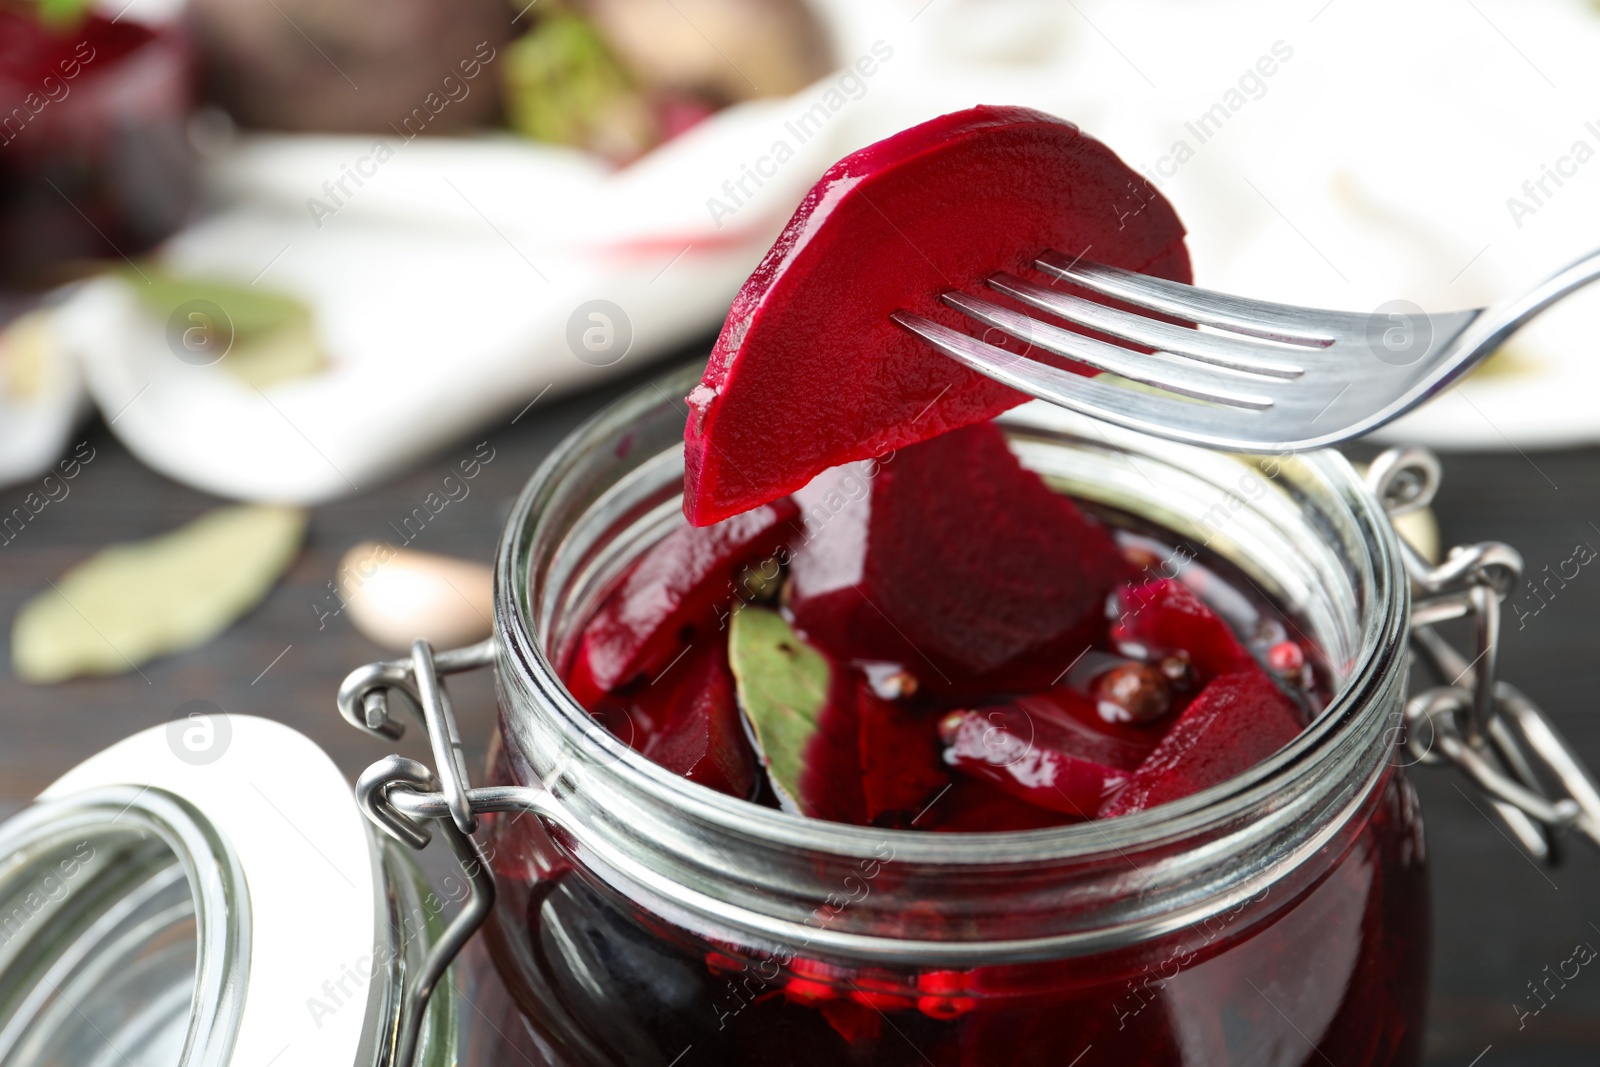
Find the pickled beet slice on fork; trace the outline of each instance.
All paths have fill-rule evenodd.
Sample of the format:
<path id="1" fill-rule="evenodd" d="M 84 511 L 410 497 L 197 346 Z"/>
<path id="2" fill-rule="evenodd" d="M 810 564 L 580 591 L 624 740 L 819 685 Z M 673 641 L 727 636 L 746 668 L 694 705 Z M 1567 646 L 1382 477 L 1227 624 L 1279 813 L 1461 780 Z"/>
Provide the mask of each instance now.
<path id="1" fill-rule="evenodd" d="M 679 655 L 695 632 L 719 630 L 719 607 L 733 598 L 733 581 L 740 567 L 771 555 L 795 532 L 798 509 L 792 500 L 782 498 L 707 528 L 683 527 L 666 536 L 643 555 L 587 624 L 569 676 L 569 688 L 582 704 L 600 692 L 611 691 L 642 675 L 659 671 Z"/>
<path id="2" fill-rule="evenodd" d="M 1185 710 L 1123 788 L 1100 809 L 1099 816 L 1105 818 L 1140 811 L 1185 797 L 1227 780 L 1271 756 L 1299 734 L 1303 725 L 1297 708 L 1257 665 L 1213 679 Z"/>
<path id="3" fill-rule="evenodd" d="M 1067 122 L 1026 108 L 982 106 L 936 118 L 853 153 L 831 167 L 812 188 L 770 251 L 736 296 L 701 383 L 688 397 L 684 512 L 695 525 L 706 525 L 798 489 L 826 468 L 884 453 L 996 415 L 1027 397 L 957 364 L 890 322 L 900 308 L 966 331 L 971 322 L 939 302 L 940 293 L 953 288 L 1001 300 L 983 282 L 998 270 L 1033 275 L 1033 260 L 1048 249 L 1187 283 L 1191 278 L 1183 228 L 1168 201 L 1105 146 Z"/>
<path id="4" fill-rule="evenodd" d="M 992 671 L 1028 652 L 1056 641 L 1072 648 L 1054 672 L 1103 633 L 1105 596 L 1131 569 L 1106 530 L 1016 461 L 997 426 L 981 423 L 908 447 L 878 463 L 870 481 L 859 464 L 834 469 L 798 495 L 806 509 L 806 535 L 790 562 L 794 622 L 811 640 L 840 659 L 878 659 L 906 664 L 931 687 Z"/>

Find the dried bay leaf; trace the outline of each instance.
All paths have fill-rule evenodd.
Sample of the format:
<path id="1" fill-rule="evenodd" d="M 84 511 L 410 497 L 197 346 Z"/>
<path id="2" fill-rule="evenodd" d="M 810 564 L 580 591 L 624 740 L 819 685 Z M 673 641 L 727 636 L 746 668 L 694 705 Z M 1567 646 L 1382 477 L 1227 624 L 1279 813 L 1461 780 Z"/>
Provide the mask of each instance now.
<path id="1" fill-rule="evenodd" d="M 734 614 L 730 623 L 729 654 L 740 707 L 778 796 L 788 810 L 799 811 L 800 783 L 806 748 L 821 729 L 821 717 L 829 696 L 831 669 L 825 656 L 804 642 L 775 610 L 746 606 Z"/>
<path id="2" fill-rule="evenodd" d="M 182 527 L 147 540 L 109 546 L 71 570 L 20 608 L 12 627 L 12 656 L 15 673 L 27 682 L 50 683 L 78 675 L 102 675 L 126 672 L 153 658 L 208 642 L 262 600 L 296 555 L 308 520 L 304 509 L 272 505 L 245 505 L 216 509 Z"/>

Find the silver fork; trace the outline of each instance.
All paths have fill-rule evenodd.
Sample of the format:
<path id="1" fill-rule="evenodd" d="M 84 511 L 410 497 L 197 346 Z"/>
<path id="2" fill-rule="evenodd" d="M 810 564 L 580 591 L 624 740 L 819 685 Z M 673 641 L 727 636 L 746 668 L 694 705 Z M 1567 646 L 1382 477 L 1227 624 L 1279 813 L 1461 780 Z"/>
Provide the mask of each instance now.
<path id="1" fill-rule="evenodd" d="M 1365 315 L 1246 299 L 1046 251 L 1034 264 L 1044 274 L 1142 310 L 1127 311 L 1038 284 L 1005 271 L 988 278 L 989 288 L 1067 322 L 1156 351 L 1148 353 L 1067 330 L 991 300 L 954 290 L 941 294 L 945 304 L 1025 346 L 1020 352 L 989 343 L 911 312 L 895 311 L 890 319 L 952 359 L 1025 393 L 1096 418 L 1166 438 L 1234 452 L 1279 452 L 1328 446 L 1373 430 L 1440 392 L 1480 363 L 1524 323 L 1552 303 L 1600 276 L 1599 249 L 1578 260 L 1529 292 L 1494 308 L 1430 314 L 1398 301 Z M 1034 348 L 1108 372 L 1126 381 L 1085 377 L 1033 357 Z"/>

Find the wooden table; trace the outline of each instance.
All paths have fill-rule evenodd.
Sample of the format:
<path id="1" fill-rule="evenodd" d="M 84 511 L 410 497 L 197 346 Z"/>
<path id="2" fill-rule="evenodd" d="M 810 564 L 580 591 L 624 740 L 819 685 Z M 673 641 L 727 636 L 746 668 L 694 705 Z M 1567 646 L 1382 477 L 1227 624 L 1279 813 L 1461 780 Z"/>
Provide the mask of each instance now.
<path id="1" fill-rule="evenodd" d="M 413 540 L 413 548 L 489 561 L 514 496 L 541 457 L 581 419 L 652 372 L 643 372 L 571 400 L 539 402 L 516 421 L 486 428 L 394 481 L 314 510 L 304 552 L 264 604 L 209 646 L 144 666 L 139 674 L 37 687 L 0 675 L 0 816 L 8 814 L 77 762 L 123 736 L 169 719 L 186 700 L 212 700 L 228 713 L 275 717 L 316 739 L 351 776 L 391 747 L 352 730 L 339 719 L 332 701 L 337 684 L 351 668 L 384 655 L 339 616 L 320 619 L 336 562 L 346 549 L 364 538 L 393 539 L 393 530 L 481 440 L 495 451 L 465 499 L 448 504 Z M 1435 890 L 1434 990 L 1429 1064 L 1465 1066 L 1491 1045 L 1481 1066 L 1594 1064 L 1600 1056 L 1600 968 L 1586 968 L 1520 1031 L 1513 1005 L 1584 940 L 1600 948 L 1600 856 L 1576 842 L 1565 864 L 1551 871 L 1532 865 L 1485 813 L 1487 805 L 1448 772 L 1423 769 L 1413 776 L 1424 798 Z M 1600 450 L 1447 456 L 1445 488 L 1436 507 L 1446 544 L 1493 538 L 1521 549 L 1532 573 L 1569 558 L 1579 541 L 1600 547 Z M 65 498 L 46 507 L 15 540 L 0 547 L 0 618 L 9 622 L 20 604 L 68 567 L 111 541 L 153 536 L 218 504 L 141 466 L 96 422 L 83 435 L 95 452 Z M 1600 564 L 1590 565 L 1521 630 L 1508 619 L 1504 674 L 1548 710 L 1591 766 L 1600 767 L 1600 720 L 1594 713 L 1600 681 Z M 451 681 L 473 765 L 479 766 L 493 716 L 491 681 L 481 672 Z M 19 504 L 29 485 L 0 492 L 0 515 Z M 398 750 L 426 759 L 413 729 Z"/>

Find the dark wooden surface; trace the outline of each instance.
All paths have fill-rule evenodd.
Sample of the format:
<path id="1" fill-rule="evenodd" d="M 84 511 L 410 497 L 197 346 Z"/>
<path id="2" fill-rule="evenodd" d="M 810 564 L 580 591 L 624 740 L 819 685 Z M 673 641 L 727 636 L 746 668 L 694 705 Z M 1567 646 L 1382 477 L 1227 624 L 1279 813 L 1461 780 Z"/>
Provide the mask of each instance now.
<path id="1" fill-rule="evenodd" d="M 408 515 L 481 440 L 496 452 L 464 500 L 448 505 L 415 540 L 413 548 L 489 561 L 512 498 L 550 446 L 602 403 L 641 380 L 636 376 L 582 396 L 537 404 L 516 423 L 489 427 L 389 483 L 314 510 L 305 551 L 265 603 L 211 645 L 144 666 L 140 674 L 35 687 L 0 673 L 0 816 L 7 815 L 80 760 L 129 733 L 168 720 L 186 700 L 210 700 L 229 713 L 274 717 L 313 737 L 351 775 L 391 748 L 342 724 L 332 704 L 337 683 L 351 668 L 384 654 L 336 616 L 319 626 L 318 610 L 339 556 L 358 540 L 387 537 L 388 523 Z M 1434 879 L 1435 945 L 1429 1064 L 1492 1067 L 1600 1063 L 1600 967 L 1587 967 L 1520 1029 L 1514 1005 L 1535 1006 L 1526 983 L 1541 981 L 1583 941 L 1600 947 L 1600 855 L 1575 842 L 1564 865 L 1549 871 L 1532 865 L 1485 814 L 1487 806 L 1446 772 L 1422 770 L 1413 776 L 1424 798 Z M 1600 450 L 1446 456 L 1446 485 L 1436 508 L 1447 544 L 1489 538 L 1508 541 L 1523 552 L 1533 573 L 1569 558 L 1579 541 L 1600 547 Z M 7 625 L 20 604 L 62 571 L 111 541 L 143 537 L 169 529 L 218 503 L 143 468 L 96 422 L 82 434 L 97 451 L 64 500 L 50 504 L 13 543 L 0 546 L 0 617 Z M 1600 767 L 1600 719 L 1594 714 L 1600 681 L 1600 573 L 1600 563 L 1587 567 L 1521 630 L 1510 620 L 1504 658 L 1506 675 L 1546 708 L 1591 765 Z M 493 716 L 490 680 L 481 674 L 452 681 L 474 767 L 479 765 Z M 27 485 L 0 491 L 0 515 L 20 503 Z M 424 758 L 413 730 L 399 750 Z"/>

